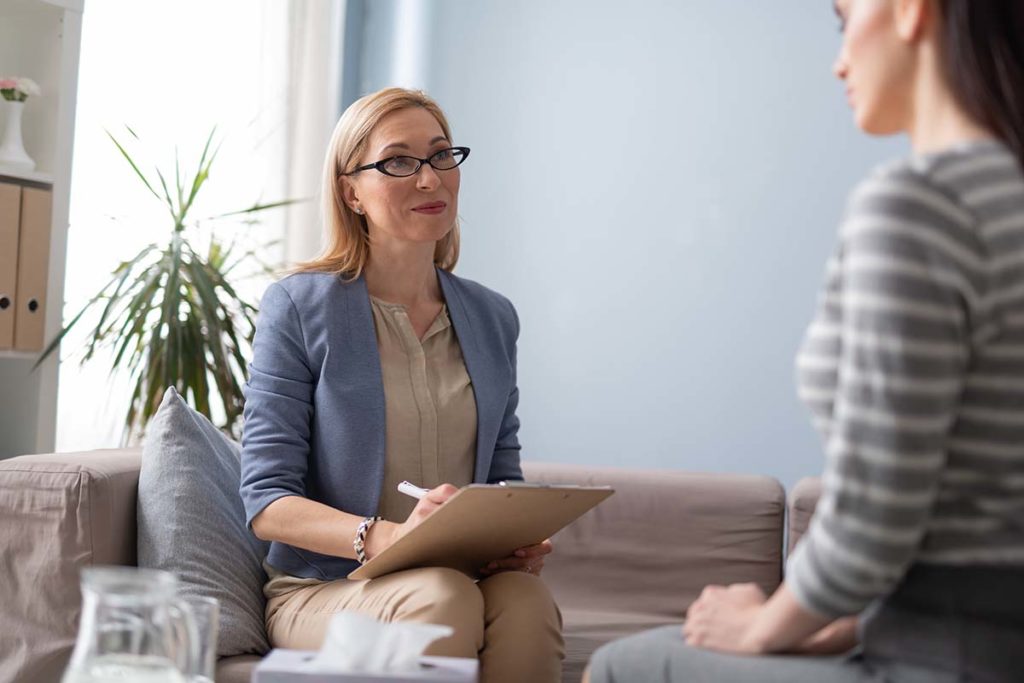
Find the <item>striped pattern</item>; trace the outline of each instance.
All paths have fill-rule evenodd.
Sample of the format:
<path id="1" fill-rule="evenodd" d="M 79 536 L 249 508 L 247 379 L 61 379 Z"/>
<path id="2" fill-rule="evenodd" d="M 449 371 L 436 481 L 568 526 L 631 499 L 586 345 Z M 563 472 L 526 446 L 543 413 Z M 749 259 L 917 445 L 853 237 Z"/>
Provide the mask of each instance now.
<path id="1" fill-rule="evenodd" d="M 1024 177 L 1014 156 L 1000 144 L 990 140 L 881 167 L 852 193 L 840 234 L 840 247 L 829 263 L 817 317 L 810 326 L 797 360 L 799 392 L 827 442 L 824 490 L 810 529 L 789 562 L 786 582 L 806 609 L 830 617 L 856 613 L 893 588 L 911 563 L 1024 565 Z"/>

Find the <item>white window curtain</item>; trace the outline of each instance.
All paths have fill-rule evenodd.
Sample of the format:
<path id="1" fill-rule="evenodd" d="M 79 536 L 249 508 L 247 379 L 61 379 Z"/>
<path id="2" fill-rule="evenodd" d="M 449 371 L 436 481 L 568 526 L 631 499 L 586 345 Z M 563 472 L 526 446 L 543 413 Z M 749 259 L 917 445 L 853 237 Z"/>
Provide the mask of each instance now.
<path id="1" fill-rule="evenodd" d="M 141 135 L 145 162 L 159 161 L 164 168 L 178 146 L 184 160 L 194 158 L 213 124 L 223 144 L 196 215 L 207 216 L 281 198 L 313 197 L 318 193 L 320 164 L 338 109 L 344 0 L 219 0 L 180 0 L 162 5 L 131 0 L 106 0 L 87 4 L 83 24 L 64 314 L 67 322 L 109 278 L 114 268 L 149 243 L 166 241 L 169 228 L 164 209 L 147 193 L 105 134 L 106 129 L 123 137 L 126 123 Z M 111 374 L 112 355 L 98 354 L 84 366 L 78 365 L 88 325 L 83 325 L 63 341 L 58 400 L 57 450 L 68 451 L 116 446 L 120 442 L 130 391 L 126 372 Z M 259 254 L 265 263 L 279 265 L 312 256 L 319 244 L 319 214 L 316 200 L 290 208 L 266 213 L 251 234 L 263 244 L 277 242 Z M 256 300 L 270 278 L 254 278 L 243 284 L 247 295 Z"/>
<path id="2" fill-rule="evenodd" d="M 289 16 L 289 87 L 287 184 L 290 197 L 309 198 L 304 202 L 290 207 L 288 212 L 285 256 L 290 264 L 312 258 L 320 251 L 322 240 L 320 202 L 322 173 L 326 150 L 335 124 L 340 115 L 343 37 L 346 0 L 291 0 Z"/>

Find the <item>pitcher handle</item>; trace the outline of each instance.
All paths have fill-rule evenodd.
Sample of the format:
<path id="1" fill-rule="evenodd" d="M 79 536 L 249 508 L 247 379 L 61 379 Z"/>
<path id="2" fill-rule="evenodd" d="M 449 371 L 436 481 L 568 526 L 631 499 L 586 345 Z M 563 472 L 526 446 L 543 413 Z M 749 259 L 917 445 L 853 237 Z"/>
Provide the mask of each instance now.
<path id="1" fill-rule="evenodd" d="M 185 600 L 179 598 L 171 601 L 168 607 L 171 622 L 173 626 L 174 637 L 177 645 L 175 666 L 183 673 L 186 681 L 191 681 L 202 672 L 200 636 L 196 621 L 191 608 Z"/>

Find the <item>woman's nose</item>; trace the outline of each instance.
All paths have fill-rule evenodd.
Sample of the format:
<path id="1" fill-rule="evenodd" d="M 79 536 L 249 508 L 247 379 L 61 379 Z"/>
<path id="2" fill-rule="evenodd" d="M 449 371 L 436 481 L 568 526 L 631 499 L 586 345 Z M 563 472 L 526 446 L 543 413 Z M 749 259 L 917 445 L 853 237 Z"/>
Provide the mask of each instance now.
<path id="1" fill-rule="evenodd" d="M 423 163 L 417 175 L 417 187 L 423 189 L 435 189 L 440 183 L 440 179 L 435 169 L 427 163 Z"/>
<path id="2" fill-rule="evenodd" d="M 832 70 L 835 77 L 841 80 L 845 80 L 847 75 L 847 65 L 842 53 L 841 51 L 832 65 Z"/>

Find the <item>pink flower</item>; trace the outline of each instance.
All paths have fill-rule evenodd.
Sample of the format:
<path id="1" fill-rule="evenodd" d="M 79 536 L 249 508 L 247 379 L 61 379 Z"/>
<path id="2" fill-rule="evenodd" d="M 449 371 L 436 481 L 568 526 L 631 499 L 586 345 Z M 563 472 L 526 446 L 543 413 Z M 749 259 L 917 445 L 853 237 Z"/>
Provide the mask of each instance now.
<path id="1" fill-rule="evenodd" d="M 9 89 L 13 89 L 17 87 L 17 83 L 16 79 L 10 78 L 0 78 L 0 90 Z"/>

